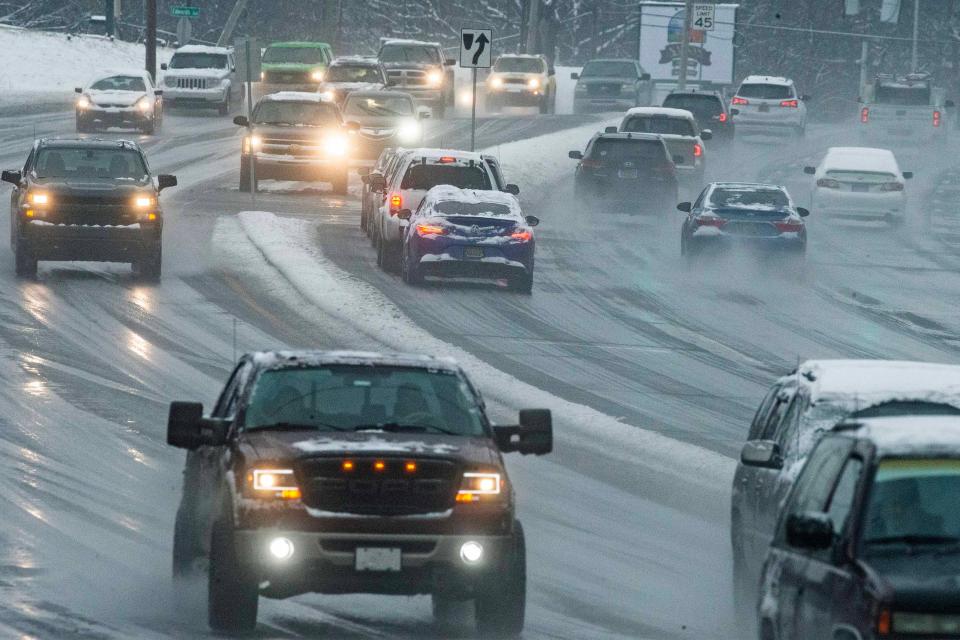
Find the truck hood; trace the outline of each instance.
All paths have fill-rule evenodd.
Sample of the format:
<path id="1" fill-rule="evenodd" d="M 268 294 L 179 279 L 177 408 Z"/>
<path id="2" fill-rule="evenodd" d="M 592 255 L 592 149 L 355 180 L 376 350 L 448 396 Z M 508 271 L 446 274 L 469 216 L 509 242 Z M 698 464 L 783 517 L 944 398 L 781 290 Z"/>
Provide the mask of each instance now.
<path id="1" fill-rule="evenodd" d="M 145 190 L 152 190 L 152 185 L 149 179 L 139 180 L 131 179 L 95 178 L 73 178 L 69 179 L 57 178 L 39 178 L 32 181 L 34 186 L 43 188 L 44 192 L 49 193 L 56 207 L 57 197 L 79 195 L 93 196 L 102 195 L 112 197 L 133 197 L 137 194 L 143 194 Z"/>
<path id="2" fill-rule="evenodd" d="M 892 601 L 887 603 L 895 610 L 960 613 L 960 552 L 954 550 L 947 553 L 926 552 L 912 554 L 902 553 L 886 556 L 870 556 L 869 566 L 881 582 L 881 589 Z"/>
<path id="3" fill-rule="evenodd" d="M 587 85 L 594 84 L 632 84 L 635 80 L 631 78 L 600 76 L 591 76 L 586 78 L 581 77 L 577 82 Z"/>
<path id="4" fill-rule="evenodd" d="M 316 142 L 322 135 L 332 130 L 330 127 L 324 127 L 305 125 L 281 126 L 258 124 L 254 124 L 253 131 L 258 135 L 265 139 L 272 139 Z"/>
<path id="5" fill-rule="evenodd" d="M 434 63 L 395 62 L 382 63 L 382 65 L 386 70 L 395 69 L 432 70 L 437 69 L 441 67 L 441 65 Z"/>
<path id="6" fill-rule="evenodd" d="M 133 106 L 137 101 L 146 96 L 146 92 L 142 91 L 108 90 L 88 90 L 86 93 L 95 105 L 101 105 L 122 106 L 124 107 Z"/>
<path id="7" fill-rule="evenodd" d="M 383 88 L 382 83 L 362 82 L 325 82 L 320 85 L 319 92 L 330 90 L 347 93 L 357 91 L 375 91 Z"/>
<path id="8" fill-rule="evenodd" d="M 273 432 L 265 430 L 242 435 L 240 439 L 240 446 L 249 461 L 270 461 L 303 459 L 316 457 L 408 456 L 420 456 L 445 458 L 478 465 L 499 465 L 498 455 L 491 440 L 485 438 L 414 432 L 395 433 L 385 432 L 343 432 L 283 431 Z"/>
<path id="9" fill-rule="evenodd" d="M 322 63 L 313 63 L 309 64 L 305 63 L 261 63 L 261 69 L 264 71 L 279 71 L 302 72 L 307 72 L 315 70 L 321 70 L 325 69 L 325 65 Z"/>

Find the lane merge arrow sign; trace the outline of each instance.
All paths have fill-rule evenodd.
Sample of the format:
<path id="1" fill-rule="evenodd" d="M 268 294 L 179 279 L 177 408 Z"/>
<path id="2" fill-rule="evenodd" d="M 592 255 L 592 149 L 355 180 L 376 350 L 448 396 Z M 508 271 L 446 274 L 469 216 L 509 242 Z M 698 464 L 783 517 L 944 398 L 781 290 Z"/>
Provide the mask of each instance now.
<path id="1" fill-rule="evenodd" d="M 492 60 L 492 44 L 493 38 L 492 29 L 473 29 L 465 28 L 461 30 L 460 53 L 460 68 L 490 68 Z"/>

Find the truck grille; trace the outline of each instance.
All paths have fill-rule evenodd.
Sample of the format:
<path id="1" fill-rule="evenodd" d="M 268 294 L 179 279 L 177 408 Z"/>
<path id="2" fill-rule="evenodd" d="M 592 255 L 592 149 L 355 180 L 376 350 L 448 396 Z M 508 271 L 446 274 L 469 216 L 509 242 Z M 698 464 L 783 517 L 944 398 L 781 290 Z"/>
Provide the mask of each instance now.
<path id="1" fill-rule="evenodd" d="M 304 503 L 309 507 L 331 512 L 377 515 L 409 515 L 442 512 L 452 508 L 458 487 L 459 469 L 454 463 L 442 460 L 402 458 L 375 458 L 386 464 L 383 471 L 374 471 L 374 458 L 352 458 L 355 467 L 350 471 L 343 471 L 341 458 L 321 458 L 302 461 L 298 469 Z M 416 472 L 406 472 L 406 462 L 415 462 Z"/>
<path id="2" fill-rule="evenodd" d="M 587 85 L 589 95 L 595 97 L 615 97 L 620 95 L 621 85 L 614 83 L 597 83 Z"/>
<path id="3" fill-rule="evenodd" d="M 520 78 L 508 78 L 504 79 L 504 84 L 523 85 L 527 84 L 527 80 Z"/>
<path id="4" fill-rule="evenodd" d="M 310 75 L 308 72 L 291 71 L 264 71 L 264 81 L 268 83 L 281 84 L 305 84 L 311 82 Z"/>
<path id="5" fill-rule="evenodd" d="M 427 73 L 421 70 L 389 70 L 387 74 L 388 76 L 388 84 L 392 86 L 403 87 L 427 87 Z"/>
<path id="6" fill-rule="evenodd" d="M 177 88 L 182 89 L 197 89 L 201 90 L 207 88 L 207 78 L 200 78 L 188 77 L 186 78 L 177 78 Z"/>

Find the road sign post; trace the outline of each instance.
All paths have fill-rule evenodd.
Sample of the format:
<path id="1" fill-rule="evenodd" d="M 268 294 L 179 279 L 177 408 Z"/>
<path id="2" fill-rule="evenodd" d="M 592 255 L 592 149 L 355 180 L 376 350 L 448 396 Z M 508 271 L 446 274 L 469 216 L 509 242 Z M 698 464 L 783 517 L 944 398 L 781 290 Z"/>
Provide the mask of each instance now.
<path id="1" fill-rule="evenodd" d="M 192 36 L 192 25 L 191 20 L 185 17 L 182 17 L 178 20 L 176 29 L 178 45 L 181 46 L 188 44 Z"/>
<path id="2" fill-rule="evenodd" d="M 470 150 L 475 151 L 476 110 L 477 94 L 477 68 L 490 68 L 492 57 L 492 29 L 483 29 L 461 28 L 459 67 L 464 68 L 470 68 L 472 72 L 471 117 L 471 141 Z"/>
<path id="3" fill-rule="evenodd" d="M 693 15 L 691 23 L 691 29 L 695 31 L 713 31 L 715 23 L 715 5 L 704 3 L 695 3 L 693 6 Z"/>
<path id="4" fill-rule="evenodd" d="M 255 203 L 256 193 L 256 155 L 252 140 L 252 118 L 253 102 L 252 83 L 255 77 L 259 80 L 260 72 L 260 51 L 256 38 L 237 38 L 234 44 L 234 52 L 240 67 L 238 76 L 244 79 L 246 86 L 246 94 L 248 127 L 247 136 L 250 141 L 249 152 L 249 170 L 251 201 Z"/>

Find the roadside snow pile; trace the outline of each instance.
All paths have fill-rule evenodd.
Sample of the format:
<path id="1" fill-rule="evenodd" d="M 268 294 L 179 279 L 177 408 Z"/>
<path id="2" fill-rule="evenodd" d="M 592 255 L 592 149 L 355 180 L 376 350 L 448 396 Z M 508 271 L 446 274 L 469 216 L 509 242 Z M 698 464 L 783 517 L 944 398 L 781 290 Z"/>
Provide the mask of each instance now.
<path id="1" fill-rule="evenodd" d="M 0 76 L 0 106 L 50 104 L 71 104 L 74 87 L 83 85 L 98 74 L 117 69 L 124 70 L 144 68 L 144 45 L 114 40 L 89 34 L 68 36 L 62 33 L 44 32 L 0 25 L 0 67 L 8 71 Z M 169 59 L 171 51 L 158 49 L 158 64 Z"/>

